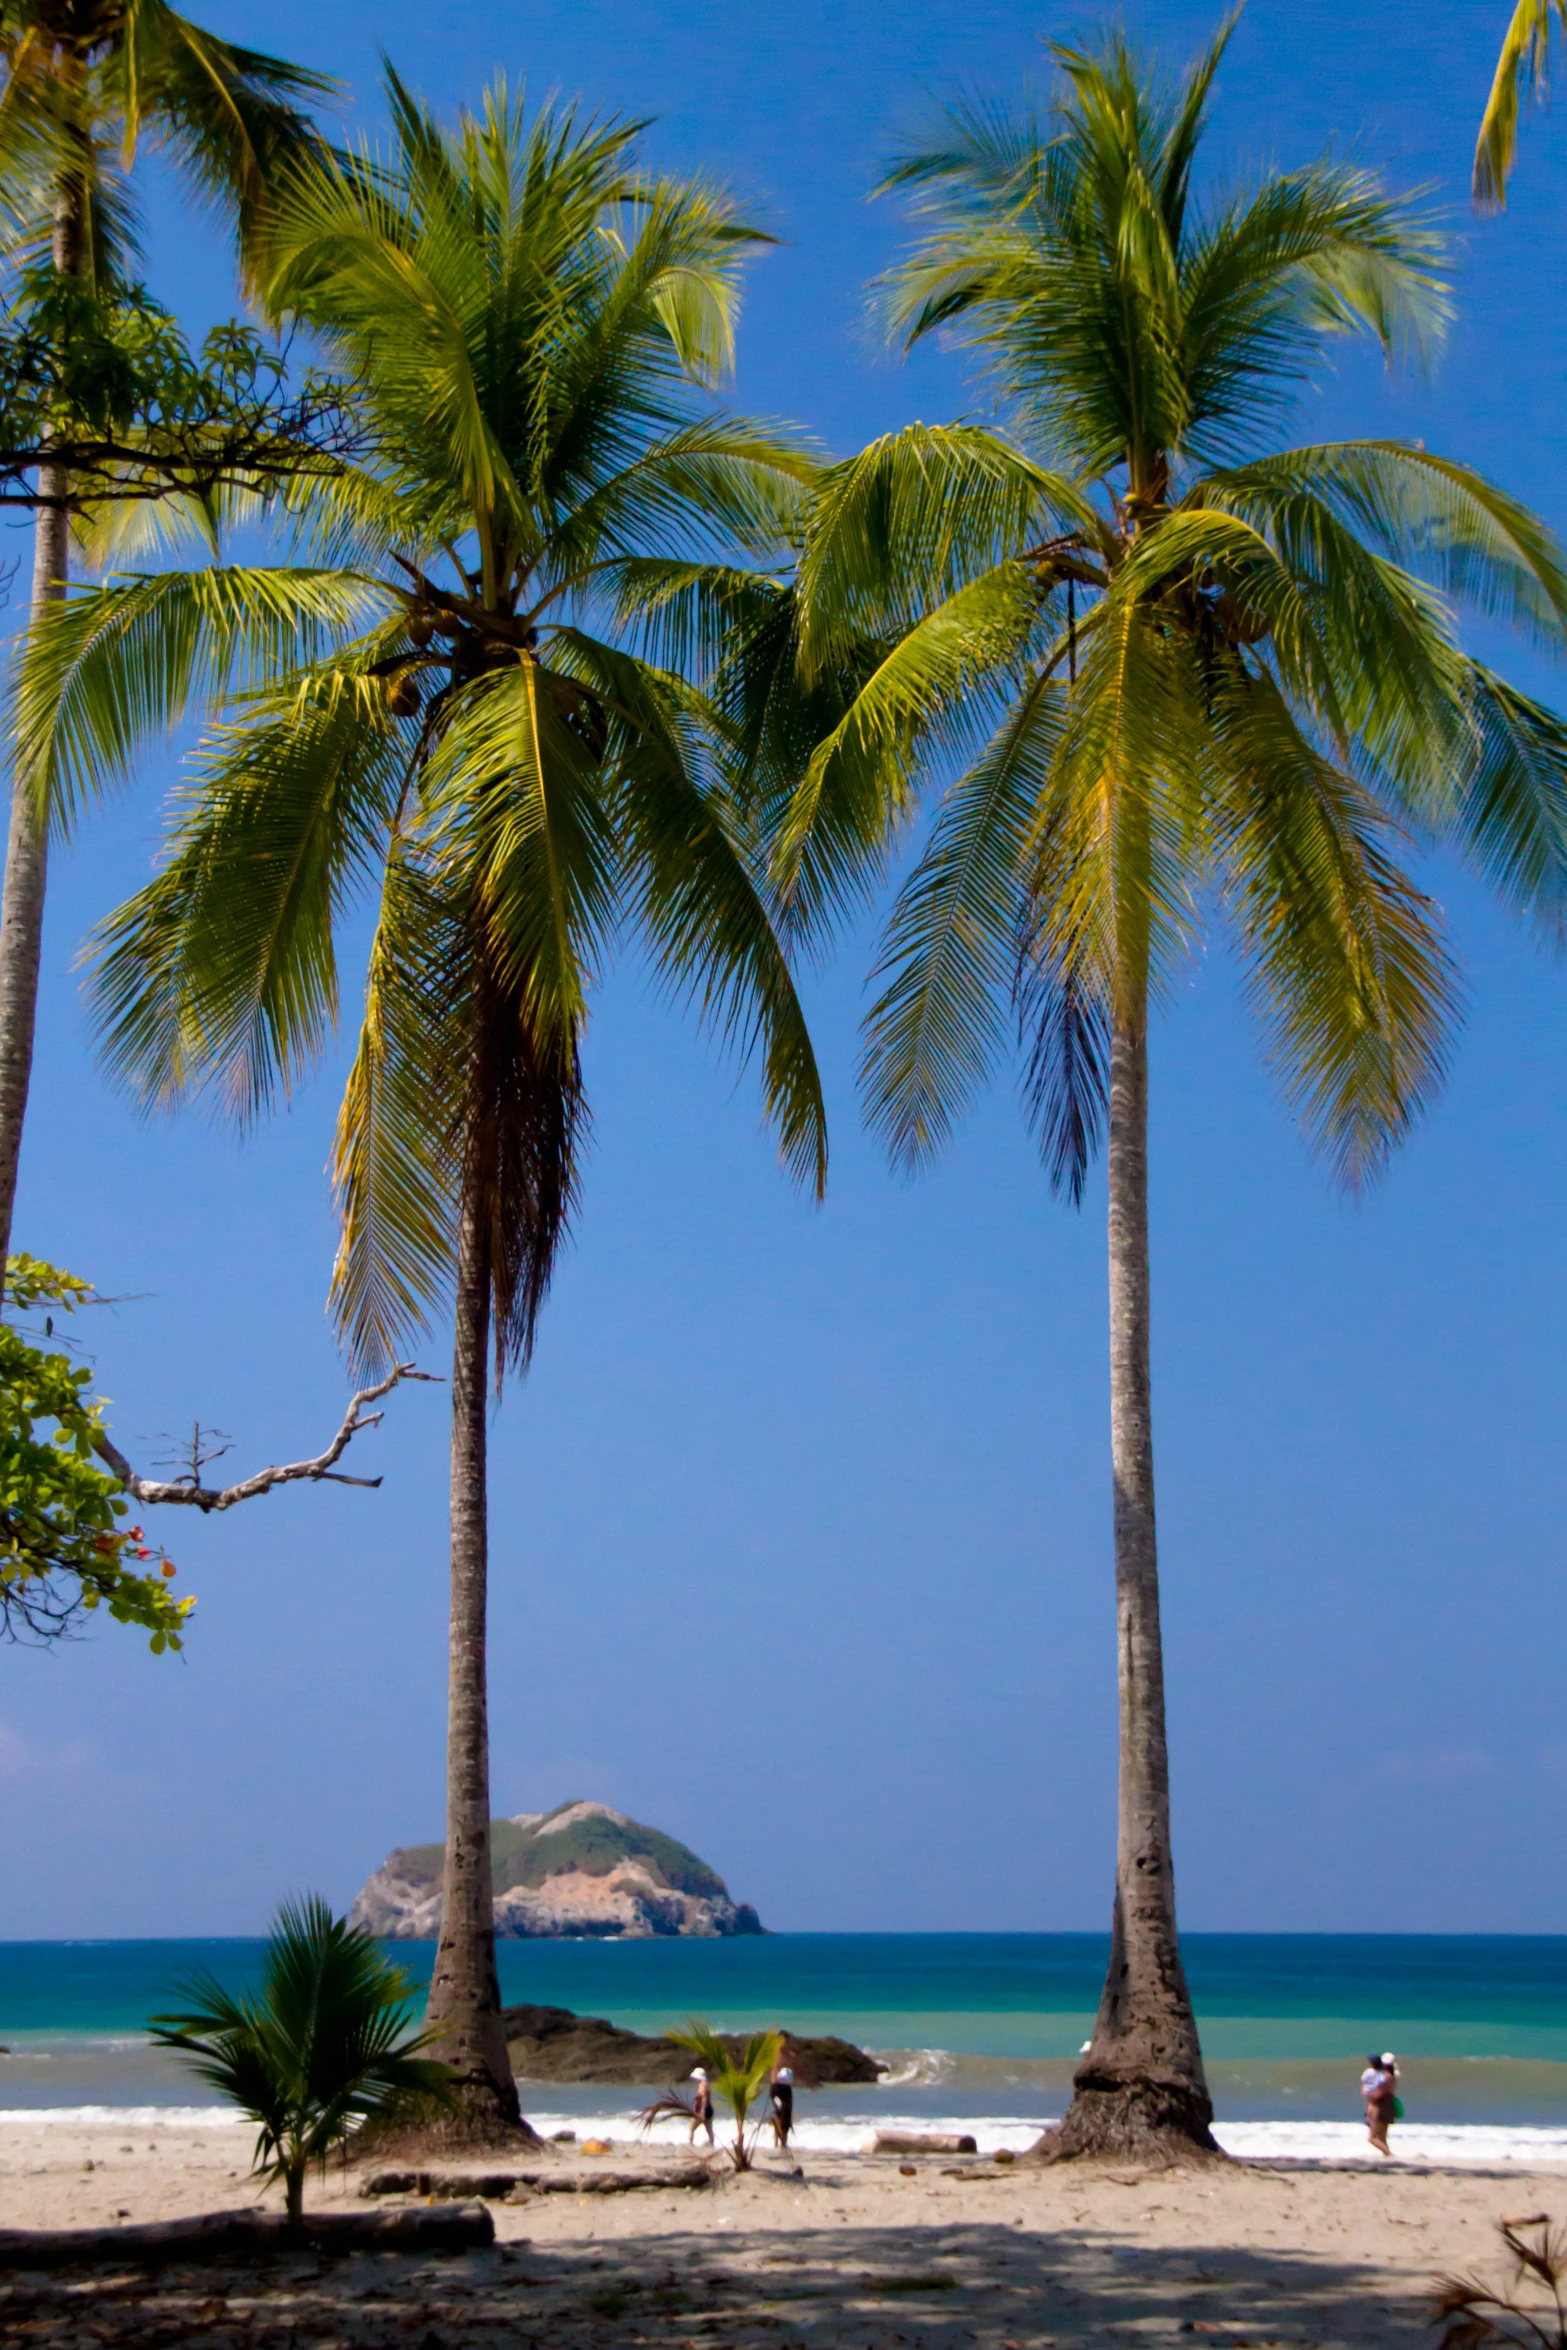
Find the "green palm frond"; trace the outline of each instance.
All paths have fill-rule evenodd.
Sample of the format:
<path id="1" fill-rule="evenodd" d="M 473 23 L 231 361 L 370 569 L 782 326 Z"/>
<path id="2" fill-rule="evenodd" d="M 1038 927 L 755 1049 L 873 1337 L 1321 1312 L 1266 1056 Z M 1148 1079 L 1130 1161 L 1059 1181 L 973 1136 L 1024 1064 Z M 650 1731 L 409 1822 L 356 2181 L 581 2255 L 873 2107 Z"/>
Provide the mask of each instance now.
<path id="1" fill-rule="evenodd" d="M 772 872 L 796 932 L 808 936 L 871 887 L 915 800 L 909 778 L 915 755 L 973 742 L 986 701 L 1001 698 L 1038 618 L 1028 568 L 1014 562 L 983 575 L 938 603 L 885 649 L 832 728 L 817 745 L 777 833 Z"/>
<path id="2" fill-rule="evenodd" d="M 1076 484 L 1041 467 L 993 433 L 970 427 L 930 428 L 918 424 L 886 437 L 826 474 L 812 509 L 799 569 L 799 595 L 806 617 L 799 639 L 806 676 L 835 665 L 851 643 L 906 628 L 917 613 L 916 598 L 951 596 L 1030 546 L 1064 532 L 1082 535 L 1091 551 L 1103 532 L 1102 520 Z"/>
<path id="3" fill-rule="evenodd" d="M 169 152 L 190 186 L 215 207 L 234 208 L 242 250 L 249 252 L 267 224 L 273 196 L 283 175 L 317 150 L 318 140 L 306 107 L 341 95 L 341 84 L 326 76 L 213 36 L 158 0 L 129 0 L 122 13 L 123 32 L 110 48 L 103 69 L 104 95 L 120 120 L 127 161 L 147 133 Z"/>
<path id="4" fill-rule="evenodd" d="M 1454 806 L 1445 829 L 1514 911 L 1530 923 L 1546 944 L 1559 950 L 1567 941 L 1567 723 L 1478 663 L 1465 664 L 1460 681 L 1466 725 L 1452 765 Z"/>
<path id="5" fill-rule="evenodd" d="M 1038 910 L 1030 906 L 1020 931 L 1015 997 L 1020 1038 L 1026 1050 L 1021 1089 L 1025 1113 L 1036 1136 L 1052 1190 L 1079 1207 L 1105 1128 L 1109 1094 L 1110 1018 L 1107 1005 L 1072 960 L 1042 942 L 1050 926 L 1029 919 Z"/>
<path id="6" fill-rule="evenodd" d="M 1567 571 L 1558 542 L 1538 516 L 1472 470 L 1418 447 L 1396 442 L 1353 442 L 1300 448 L 1207 476 L 1193 486 L 1190 500 L 1292 531 L 1304 554 L 1316 516 L 1326 515 L 1394 563 L 1419 572 L 1457 603 L 1524 629 L 1555 647 L 1567 622 Z M 1324 568 L 1331 576 L 1345 543 L 1336 539 Z"/>
<path id="7" fill-rule="evenodd" d="M 399 833 L 387 858 L 357 1050 L 339 1112 L 332 1173 L 341 1217 L 341 1239 L 332 1282 L 332 1306 L 355 1370 L 373 1376 L 398 1359 L 450 1288 L 461 1160 L 467 1036 L 464 1015 L 470 953 L 461 914 Z"/>
<path id="8" fill-rule="evenodd" d="M 58 12 L 31 0 L 9 0 L 0 13 L 0 169 L 12 185 L 72 184 L 79 193 L 85 236 L 83 262 L 89 278 L 102 286 L 123 269 L 135 250 L 134 218 L 124 178 L 143 142 L 163 149 L 192 193 L 235 225 L 242 261 L 252 276 L 259 263 L 275 192 L 282 179 L 319 147 L 307 108 L 340 90 L 331 79 L 213 35 L 158 0 L 93 0 L 73 10 L 64 42 Z"/>
<path id="9" fill-rule="evenodd" d="M 1198 211 L 1190 196 L 1192 160 L 1225 30 L 1179 90 L 1164 91 L 1119 31 L 1092 54 L 1056 47 L 1062 92 L 1047 118 L 1000 121 L 967 107 L 939 122 L 925 152 L 901 158 L 894 182 L 912 190 L 921 241 L 887 283 L 888 324 L 908 342 L 949 326 L 980 353 L 1034 435 L 1070 470 L 1093 475 L 1154 450 L 1220 459 L 1292 396 L 1305 344 L 1329 330 L 1369 331 L 1393 354 L 1431 347 L 1449 310 L 1439 239 L 1416 205 L 1386 196 L 1367 174 L 1329 160 Z"/>
<path id="10" fill-rule="evenodd" d="M 159 874 L 102 925 L 93 943 L 93 994 L 110 1069 L 142 1100 L 161 1107 L 198 1094 L 243 1123 L 255 1117 L 317 1058 L 331 1034 L 339 1003 L 335 933 L 345 911 L 375 871 L 383 834 L 405 787 L 409 749 L 373 685 L 329 673 L 301 689 L 285 689 L 248 724 L 218 729 L 208 738 Z"/>
<path id="11" fill-rule="evenodd" d="M 1037 676 L 1026 686 L 989 747 L 945 797 L 922 856 L 902 886 L 888 921 L 873 978 L 883 987 L 867 1019 L 862 1075 L 868 1120 L 899 1166 L 914 1167 L 934 1154 L 991 1069 L 1007 1035 L 1006 1009 L 1018 965 L 1018 940 L 1025 913 L 1025 855 L 1063 719 L 1064 686 Z"/>
<path id="12" fill-rule="evenodd" d="M 389 611 L 390 599 L 376 581 L 340 571 L 214 568 L 200 572 L 164 572 L 77 592 L 33 618 L 13 686 L 13 727 L 19 767 L 57 823 L 66 828 L 83 803 L 106 792 L 131 772 L 144 744 L 172 731 L 194 704 L 219 700 L 243 684 L 317 658 L 327 647 Z"/>
<path id="13" fill-rule="evenodd" d="M 625 779 L 615 810 L 631 880 L 629 910 L 653 967 L 743 1061 L 760 1052 L 765 1110 L 786 1167 L 820 1199 L 827 1180 L 827 1122 L 822 1085 L 802 1006 L 772 916 L 764 880 L 753 871 L 727 798 L 707 769 L 708 712 L 684 682 L 601 642 L 576 634 L 571 640 L 574 673 L 590 681 L 610 719 L 608 755 Z"/>
<path id="14" fill-rule="evenodd" d="M 1506 203 L 1506 185 L 1515 161 L 1520 99 L 1542 96 L 1547 84 L 1554 16 L 1567 29 L 1567 0 L 1517 0 L 1503 42 L 1477 140 L 1473 171 L 1473 194 L 1481 210 L 1501 209 Z"/>
<path id="15" fill-rule="evenodd" d="M 1148 994 L 1164 992 L 1186 966 L 1201 925 L 1200 900 L 1209 876 L 1201 797 L 1208 763 L 1207 718 L 1208 681 L 1198 648 L 1119 580 L 1086 641 L 1075 690 L 1067 697 L 1056 755 L 1038 799 L 1025 860 L 1032 952 L 1065 971 L 1135 1032 L 1143 1021 Z"/>
<path id="16" fill-rule="evenodd" d="M 720 417 L 693 423 L 637 453 L 623 468 L 590 486 L 557 531 L 552 564 L 567 576 L 583 567 L 640 556 L 647 559 L 674 545 L 690 546 L 694 527 L 716 544 L 747 552 L 770 551 L 787 541 L 805 516 L 805 495 L 818 470 L 811 454 L 775 432 Z"/>
<path id="17" fill-rule="evenodd" d="M 471 873 L 484 906 L 492 954 L 501 972 L 525 986 L 536 1022 L 562 1042 L 574 1035 L 585 1013 L 587 987 L 614 931 L 621 874 L 618 841 L 598 780 L 605 739 L 597 700 L 567 671 L 526 662 L 483 679 L 455 698 L 427 764 L 426 796 L 438 848 L 450 869 Z"/>
<path id="18" fill-rule="evenodd" d="M 730 563 L 648 556 L 610 560 L 596 576 L 592 585 L 608 606 L 616 629 L 657 665 L 704 682 L 718 675 L 739 641 L 767 625 L 776 611 L 782 584 Z"/>
<path id="19" fill-rule="evenodd" d="M 1429 1101 L 1443 1078 L 1461 997 L 1434 905 L 1411 885 L 1395 858 L 1400 844 L 1371 795 L 1311 747 L 1272 684 L 1234 671 L 1214 697 L 1213 732 L 1218 767 L 1213 823 L 1229 908 L 1250 970 L 1250 994 L 1262 1017 L 1267 1050 L 1306 1132 L 1347 1182 L 1357 1187 L 1377 1170 Z"/>

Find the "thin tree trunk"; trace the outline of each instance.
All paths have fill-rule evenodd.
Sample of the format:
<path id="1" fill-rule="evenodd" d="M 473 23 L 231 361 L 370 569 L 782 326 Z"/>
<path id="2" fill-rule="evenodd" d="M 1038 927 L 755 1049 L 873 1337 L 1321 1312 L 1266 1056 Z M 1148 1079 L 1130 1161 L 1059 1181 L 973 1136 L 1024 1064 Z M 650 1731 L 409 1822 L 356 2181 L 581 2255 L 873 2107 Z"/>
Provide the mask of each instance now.
<path id="1" fill-rule="evenodd" d="M 1038 2154 L 1052 2160 L 1090 2152 L 1146 2158 L 1213 2148 L 1212 2109 L 1177 1938 L 1157 1560 L 1150 1374 L 1150 1278 L 1147 1211 L 1147 1027 L 1117 1021 L 1111 1039 L 1108 1167 L 1110 1372 L 1119 1684 L 1119 1827 L 1111 1957 L 1092 2042 L 1076 2074 L 1074 2100 L 1061 2125 L 1039 2141 Z"/>
<path id="2" fill-rule="evenodd" d="M 0 893 L 0 1299 L 11 1241 L 21 1144 L 32 1071 L 47 876 L 48 823 L 14 764 L 3 889 Z M 36 513 L 32 611 L 36 615 L 66 596 L 69 567 L 70 517 L 64 506 L 40 506 Z M 54 207 L 53 260 L 58 271 L 79 274 L 82 260 L 82 189 L 74 179 L 60 186 Z M 64 497 L 70 484 L 64 470 L 45 466 L 38 477 L 41 496 Z"/>
<path id="3" fill-rule="evenodd" d="M 533 2134 L 522 2121 L 502 2022 L 496 1963 L 491 1862 L 487 1692 L 487 1430 L 490 1285 L 487 1238 L 471 1187 L 465 1187 L 458 1256 L 452 1391 L 450 1523 L 451 1543 L 447 1821 L 441 1928 L 428 2004 L 428 2021 L 443 2028 L 435 2052 L 455 2073 L 462 2109 L 449 2132 L 471 2140 Z"/>

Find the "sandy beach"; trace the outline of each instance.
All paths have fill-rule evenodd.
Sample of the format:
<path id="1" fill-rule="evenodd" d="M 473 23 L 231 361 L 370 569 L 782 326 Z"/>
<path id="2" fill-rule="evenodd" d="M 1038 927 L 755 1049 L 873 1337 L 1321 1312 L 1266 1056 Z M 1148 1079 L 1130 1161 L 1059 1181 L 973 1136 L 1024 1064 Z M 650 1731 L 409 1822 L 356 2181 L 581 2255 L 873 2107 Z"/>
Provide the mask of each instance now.
<path id="1" fill-rule="evenodd" d="M 1196 2335 L 1235 2345 L 1429 2342 L 1423 2294 L 1437 2270 L 1495 2265 L 1497 2217 L 1541 2211 L 1567 2215 L 1567 2176 L 1558 2171 L 1232 2165 L 1171 2173 L 1031 2171 L 921 2157 L 907 2176 L 894 2158 L 804 2156 L 796 2174 L 776 2163 L 701 2191 L 653 2188 L 625 2194 L 554 2192 L 494 2204 L 495 2248 L 452 2258 L 302 2256 L 271 2267 L 110 2268 L 0 2277 L 0 2338 L 8 2343 L 418 2345 L 418 2350 L 545 2341 L 613 2350 L 644 2344 L 854 2345 L 856 2350 L 999 2350 Z M 249 2133 L 237 2127 L 127 2129 L 111 2123 L 0 2128 L 0 2223 L 34 2228 L 162 2218 L 257 2203 L 248 2175 Z M 552 2148 L 549 2171 L 566 2183 L 669 2160 L 625 2141 L 601 2157 Z M 363 2208 L 353 2172 L 313 2186 L 314 2208 Z"/>

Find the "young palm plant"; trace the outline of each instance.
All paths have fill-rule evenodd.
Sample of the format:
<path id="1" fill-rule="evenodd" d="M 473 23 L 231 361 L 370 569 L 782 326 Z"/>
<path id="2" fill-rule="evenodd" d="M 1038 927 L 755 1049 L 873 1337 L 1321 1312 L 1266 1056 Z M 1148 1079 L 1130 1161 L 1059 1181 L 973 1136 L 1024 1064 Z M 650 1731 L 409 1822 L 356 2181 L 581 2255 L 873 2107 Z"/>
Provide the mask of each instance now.
<path id="1" fill-rule="evenodd" d="M 169 153 L 191 190 L 234 218 L 243 251 L 251 251 L 265 215 L 267 182 L 314 139 L 301 105 L 334 87 L 321 76 L 212 36 L 158 0 L 0 0 L 0 200 L 14 244 L 34 223 L 55 270 L 108 295 L 136 249 L 128 169 L 143 138 Z M 21 1139 L 31 1078 L 50 826 L 60 815 L 14 778 L 0 918 L 0 1267 L 9 1249 Z M 68 474 L 47 465 L 39 474 L 32 603 L 39 613 L 67 592 L 74 499 Z"/>
<path id="2" fill-rule="evenodd" d="M 1096 54 L 1057 50 L 1061 84 L 1048 120 L 962 107 L 893 176 L 921 209 L 921 241 L 889 288 L 893 321 L 909 342 L 946 328 L 979 352 L 998 378 L 1012 433 L 914 427 L 875 445 L 825 480 L 805 543 L 786 625 L 805 684 L 855 674 L 860 686 L 787 795 L 788 744 L 769 755 L 766 711 L 754 724 L 753 789 L 782 799 L 780 877 L 806 930 L 875 876 L 921 795 L 942 785 L 930 832 L 889 916 L 862 1070 L 872 1122 L 906 1167 L 932 1155 L 1020 1022 L 1027 1102 L 1053 1183 L 1075 1199 L 1108 1127 L 1110 1367 L 1120 1724 L 1120 1805 L 1111 1963 L 1070 2112 L 1044 2151 L 1140 2153 L 1210 2144 L 1211 2107 L 1177 1938 L 1157 1566 L 1149 1353 L 1147 1094 L 1149 1019 L 1211 925 L 1228 932 L 1286 1097 L 1341 1178 L 1361 1184 L 1420 1114 L 1443 1072 L 1459 989 L 1437 913 L 1405 871 L 1411 840 L 1451 840 L 1554 940 L 1567 917 L 1567 731 L 1459 648 L 1453 609 L 1460 599 L 1559 644 L 1567 587 L 1557 549 L 1533 516 L 1471 472 L 1415 446 L 1383 441 L 1278 449 L 1268 437 L 1329 332 L 1369 331 L 1390 351 L 1440 325 L 1443 300 L 1431 238 L 1363 174 L 1329 162 L 1200 203 L 1192 176 L 1222 35 L 1188 79 L 1168 87 L 1115 35 Z M 761 630 L 731 679 L 738 707 L 779 698 Z"/>
<path id="3" fill-rule="evenodd" d="M 746 233 L 716 191 L 654 179 L 637 166 L 634 125 L 589 125 L 548 110 L 527 121 L 500 90 L 448 134 L 392 79 L 393 152 L 302 174 L 279 213 L 274 302 L 305 321 L 360 389 L 380 453 L 313 500 L 308 521 L 336 560 L 313 567 L 161 573 L 75 596 L 34 640 L 19 692 L 23 749 L 51 790 L 98 788 L 197 695 L 249 679 L 248 691 L 207 740 L 162 872 L 107 925 L 96 983 L 113 1067 L 149 1103 L 206 1093 L 239 1119 L 252 1117 L 317 1054 L 337 1010 L 336 934 L 363 882 L 380 881 L 360 1044 L 340 1116 L 336 1168 L 344 1221 L 333 1299 L 355 1363 L 387 1362 L 442 1295 L 454 1294 L 448 1818 L 442 1925 L 429 2009 L 478 2135 L 520 2126 L 495 1977 L 485 1674 L 487 1372 L 523 1363 L 571 1208 L 583 1116 L 579 1045 L 590 985 L 618 929 L 633 933 L 652 969 L 765 1066 L 765 1100 L 789 1167 L 820 1190 L 826 1130 L 812 1047 L 752 856 L 716 780 L 707 707 L 688 679 L 639 655 L 623 618 L 711 549 L 772 540 L 793 514 L 812 469 L 797 450 L 715 409 L 699 388 L 726 356 Z"/>
<path id="4" fill-rule="evenodd" d="M 736 2133 L 729 2152 L 736 2172 L 750 2170 L 757 2132 L 746 2133 L 751 2112 L 764 2094 L 783 2045 L 783 2035 L 776 2030 L 754 2033 L 739 2041 L 721 2036 L 709 2025 L 694 2016 L 683 2029 L 671 2029 L 665 2036 L 677 2046 L 690 2050 L 703 2063 L 712 2095 L 729 2107 Z M 665 2093 L 640 2114 L 644 2128 L 663 2118 L 690 2118 L 693 2108 L 677 2090 Z"/>
<path id="5" fill-rule="evenodd" d="M 302 2223 L 305 2176 L 365 2122 L 385 2119 L 411 2100 L 441 2103 L 451 2096 L 446 2068 L 423 2053 L 434 2037 L 429 2031 L 409 2036 L 404 2022 L 413 1987 L 403 1971 L 387 1962 L 373 1936 L 334 1918 L 325 1901 L 314 1897 L 281 1906 L 267 1943 L 259 1989 L 253 1997 L 235 1996 L 204 1971 L 175 1986 L 186 2009 L 149 2020 L 152 2040 L 189 2058 L 200 2078 L 226 2096 L 259 2126 L 253 2168 L 263 2178 L 283 2183 L 289 2221 Z"/>

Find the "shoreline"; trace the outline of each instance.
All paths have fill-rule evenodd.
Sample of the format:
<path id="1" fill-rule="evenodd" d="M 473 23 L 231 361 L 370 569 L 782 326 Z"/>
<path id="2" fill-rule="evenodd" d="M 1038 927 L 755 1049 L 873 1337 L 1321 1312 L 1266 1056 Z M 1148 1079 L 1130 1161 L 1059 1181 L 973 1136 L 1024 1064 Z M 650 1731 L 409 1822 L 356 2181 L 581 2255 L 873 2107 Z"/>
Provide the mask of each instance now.
<path id="1" fill-rule="evenodd" d="M 1567 2128 L 1406 2122 L 1394 2126 L 1395 2162 L 1460 2174 L 1567 2174 Z M 873 2130 L 972 2134 L 980 2159 L 1004 2150 L 1022 2154 L 1057 2115 L 1019 2116 L 882 2110 L 829 2119 L 799 2107 L 792 2143 L 800 2155 L 834 2162 L 866 2155 Z M 1233 2121 L 1220 2118 L 1213 2130 L 1224 2151 L 1239 2162 L 1379 2170 L 1390 2167 L 1368 2145 L 1363 2121 Z M 222 2105 L 100 2105 L 0 2109 L 0 2147 L 14 2132 L 164 2133 L 174 2139 L 245 2129 L 241 2114 Z M 614 2148 L 619 2156 L 679 2152 L 687 2144 L 683 2125 L 666 2122 L 643 2134 L 629 2105 L 611 2105 L 598 2090 L 591 2106 L 529 2096 L 530 2083 L 521 2082 L 523 2108 L 548 2138 L 551 2124 L 572 2129 L 578 2143 L 592 2137 Z"/>

